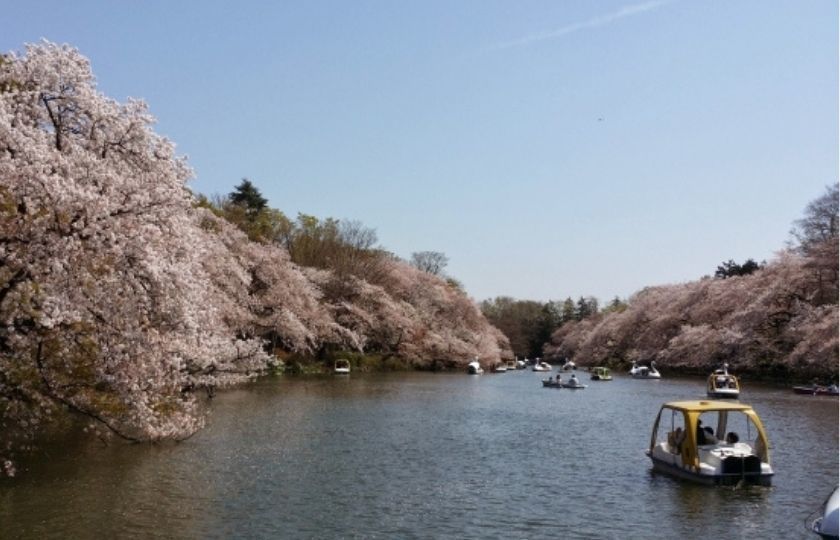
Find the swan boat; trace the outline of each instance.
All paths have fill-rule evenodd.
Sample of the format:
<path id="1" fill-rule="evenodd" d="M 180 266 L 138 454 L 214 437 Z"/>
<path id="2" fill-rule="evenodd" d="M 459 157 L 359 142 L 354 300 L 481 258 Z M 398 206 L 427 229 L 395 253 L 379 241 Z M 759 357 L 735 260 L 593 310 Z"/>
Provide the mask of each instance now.
<path id="1" fill-rule="evenodd" d="M 349 360 L 344 359 L 340 359 L 335 361 L 334 366 L 334 370 L 333 370 L 335 374 L 350 374 L 350 368 L 351 368 Z"/>
<path id="2" fill-rule="evenodd" d="M 479 362 L 477 360 L 470 362 L 467 366 L 468 374 L 473 375 L 480 375 L 484 373 L 484 371 Z"/>
<path id="3" fill-rule="evenodd" d="M 568 360 L 562 365 L 562 370 L 567 371 L 571 371 L 576 370 L 576 364 L 570 360 Z"/>
<path id="4" fill-rule="evenodd" d="M 840 495 L 838 495 L 838 487 L 836 487 L 826 500 L 821 509 L 822 515 L 815 519 L 810 521 L 809 530 L 825 539 L 838 539 L 840 524 L 840 518 L 838 512 L 838 502 L 840 502 Z"/>
<path id="5" fill-rule="evenodd" d="M 707 383 L 707 396 L 713 398 L 723 398 L 738 399 L 740 392 L 739 382 L 736 376 L 728 373 L 728 364 L 724 363 L 723 368 L 715 370 L 708 378 Z"/>
<path id="6" fill-rule="evenodd" d="M 635 373 L 631 368 L 631 373 L 633 378 L 640 379 L 661 379 L 661 374 L 656 370 L 655 365 L 655 361 L 651 361 L 650 366 L 640 366 L 636 367 L 635 362 L 634 365 Z"/>
<path id="7" fill-rule="evenodd" d="M 649 447 L 646 453 L 653 463 L 654 470 L 680 478 L 711 485 L 733 485 L 741 482 L 769 486 L 774 473 L 770 463 L 769 444 L 763 425 L 758 415 L 749 405 L 725 401 L 710 401 L 676 401 L 663 404 L 654 424 Z M 703 419 L 710 428 L 702 427 Z"/>
<path id="8" fill-rule="evenodd" d="M 542 361 L 539 362 L 535 363 L 533 367 L 532 366 L 532 371 L 539 371 L 537 372 L 546 371 L 551 371 L 553 367 L 549 363 Z"/>

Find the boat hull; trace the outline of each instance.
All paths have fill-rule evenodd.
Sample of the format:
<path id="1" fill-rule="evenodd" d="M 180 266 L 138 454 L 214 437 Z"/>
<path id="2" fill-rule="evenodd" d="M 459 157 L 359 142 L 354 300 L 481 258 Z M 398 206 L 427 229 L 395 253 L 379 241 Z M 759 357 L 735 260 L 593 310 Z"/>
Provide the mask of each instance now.
<path id="1" fill-rule="evenodd" d="M 727 399 L 738 399 L 740 392 L 736 390 L 737 391 L 733 391 L 718 390 L 714 391 L 707 391 L 707 396 L 712 398 Z"/>
<path id="2" fill-rule="evenodd" d="M 736 485 L 743 480 L 746 484 L 765 486 L 771 486 L 773 473 L 748 473 L 744 474 L 738 473 L 710 475 L 697 473 L 690 469 L 666 462 L 650 456 L 655 471 L 683 479 L 706 485 Z"/>

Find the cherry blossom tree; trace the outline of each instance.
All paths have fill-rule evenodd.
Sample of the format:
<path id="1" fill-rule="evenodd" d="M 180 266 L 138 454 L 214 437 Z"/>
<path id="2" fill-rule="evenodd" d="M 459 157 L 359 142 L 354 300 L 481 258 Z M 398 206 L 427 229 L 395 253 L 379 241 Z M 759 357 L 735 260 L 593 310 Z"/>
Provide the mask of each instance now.
<path id="1" fill-rule="evenodd" d="M 195 223 L 192 198 L 184 183 L 192 174 L 184 160 L 176 156 L 172 143 L 152 132 L 152 119 L 142 101 L 131 100 L 121 105 L 97 92 L 88 61 L 71 47 L 46 43 L 28 47 L 24 56 L 10 55 L 0 68 L 0 240 L 0 430 L 6 453 L 13 447 L 12 435 L 28 435 L 60 410 L 71 410 L 88 417 L 127 440 L 152 440 L 188 437 L 201 425 L 195 384 L 216 385 L 243 378 L 266 363 L 261 340 L 233 337 L 216 303 L 202 257 L 208 243 L 206 233 Z"/>
<path id="2" fill-rule="evenodd" d="M 98 92 L 88 61 L 73 48 L 46 42 L 28 47 L 23 55 L 9 54 L 0 65 L 0 460 L 9 475 L 16 446 L 68 410 L 87 418 L 99 429 L 136 442 L 186 438 L 203 425 L 201 396 L 221 386 L 249 379 L 274 364 L 277 351 L 312 355 L 328 346 L 399 355 L 419 367 L 460 365 L 477 355 L 489 364 L 510 353 L 508 343 L 463 292 L 445 280 L 414 268 L 369 246 L 376 238 L 354 223 L 336 229 L 345 246 L 355 250 L 340 268 L 303 268 L 293 263 L 286 248 L 276 240 L 292 225 L 282 214 L 259 205 L 247 217 L 248 234 L 214 213 L 214 204 L 194 197 L 185 185 L 193 173 L 170 141 L 156 134 L 145 104 L 134 99 L 121 104 Z M 338 294 L 325 295 L 336 282 L 341 284 Z"/>

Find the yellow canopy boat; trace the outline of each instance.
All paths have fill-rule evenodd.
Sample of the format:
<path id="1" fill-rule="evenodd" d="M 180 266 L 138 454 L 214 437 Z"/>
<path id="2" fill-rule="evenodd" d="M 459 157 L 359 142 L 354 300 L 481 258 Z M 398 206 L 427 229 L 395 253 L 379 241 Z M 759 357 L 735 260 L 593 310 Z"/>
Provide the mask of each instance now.
<path id="1" fill-rule="evenodd" d="M 706 401 L 677 401 L 665 403 L 661 408 L 654 424 L 649 448 L 645 453 L 651 458 L 654 469 L 674 476 L 708 484 L 735 484 L 741 481 L 753 484 L 770 486 L 773 474 L 770 460 L 768 439 L 759 416 L 748 404 L 710 400 Z"/>

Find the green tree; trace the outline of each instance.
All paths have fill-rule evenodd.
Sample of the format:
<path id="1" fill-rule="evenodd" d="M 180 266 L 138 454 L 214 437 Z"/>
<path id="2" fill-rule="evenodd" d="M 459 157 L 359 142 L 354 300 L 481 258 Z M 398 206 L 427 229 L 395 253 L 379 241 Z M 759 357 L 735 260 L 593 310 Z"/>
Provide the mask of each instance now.
<path id="1" fill-rule="evenodd" d="M 561 308 L 561 324 L 563 324 L 576 320 L 576 313 L 575 304 L 571 297 L 567 297 L 564 301 Z"/>
<path id="2" fill-rule="evenodd" d="M 229 194 L 229 199 L 232 204 L 243 207 L 246 211 L 246 214 L 252 217 L 257 215 L 262 211 L 267 208 L 267 201 L 249 179 L 243 178 L 239 185 L 235 187 L 234 191 Z"/>

